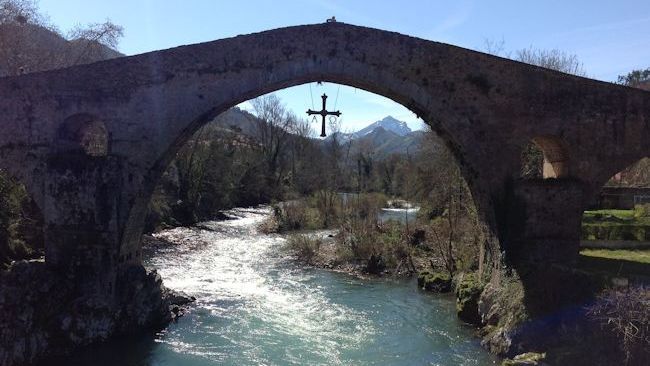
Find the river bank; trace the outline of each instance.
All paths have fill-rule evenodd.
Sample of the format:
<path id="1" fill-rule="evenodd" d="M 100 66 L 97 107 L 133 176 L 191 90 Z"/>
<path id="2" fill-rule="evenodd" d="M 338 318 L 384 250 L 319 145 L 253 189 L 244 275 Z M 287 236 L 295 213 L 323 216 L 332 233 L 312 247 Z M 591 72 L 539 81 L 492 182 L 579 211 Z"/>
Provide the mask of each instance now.
<path id="1" fill-rule="evenodd" d="M 596 273 L 587 268 L 562 267 L 544 268 L 532 263 L 521 273 L 505 268 L 480 282 L 474 273 L 458 271 L 453 277 L 448 274 L 442 246 L 426 248 L 424 235 L 439 235 L 415 224 L 410 227 L 410 232 L 389 222 L 343 215 L 341 229 L 321 232 L 290 231 L 282 222 L 289 220 L 300 223 L 299 214 L 306 209 L 285 206 L 275 210 L 276 219 L 288 239 L 285 249 L 299 264 L 343 272 L 364 278 L 411 276 L 418 274 L 418 287 L 435 292 L 455 292 L 458 318 L 476 327 L 482 345 L 494 353 L 511 358 L 509 365 L 521 364 L 532 358 L 539 364 L 610 365 L 630 360 L 631 364 L 643 364 L 643 347 L 650 348 L 641 341 L 628 346 L 624 328 L 610 326 L 614 322 L 628 322 L 630 328 L 643 327 L 640 334 L 647 334 L 648 320 L 633 314 L 648 304 L 650 291 L 638 283 L 627 289 L 602 290 L 632 281 L 608 274 Z M 555 301 L 553 306 L 544 305 L 539 301 Z M 407 269 L 400 270 L 405 262 Z"/>

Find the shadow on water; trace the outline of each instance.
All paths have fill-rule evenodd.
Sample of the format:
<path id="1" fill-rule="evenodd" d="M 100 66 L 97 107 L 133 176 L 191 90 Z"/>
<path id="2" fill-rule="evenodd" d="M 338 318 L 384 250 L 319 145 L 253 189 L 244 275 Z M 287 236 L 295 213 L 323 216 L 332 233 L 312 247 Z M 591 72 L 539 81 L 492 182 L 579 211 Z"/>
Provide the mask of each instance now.
<path id="1" fill-rule="evenodd" d="M 130 336 L 112 340 L 101 344 L 93 345 L 83 349 L 76 351 L 73 357 L 65 357 L 47 358 L 35 366 L 119 366 L 149 366 L 155 364 L 153 360 L 156 349 L 160 346 L 156 339 L 160 336 L 153 334 L 143 334 L 135 336 Z"/>

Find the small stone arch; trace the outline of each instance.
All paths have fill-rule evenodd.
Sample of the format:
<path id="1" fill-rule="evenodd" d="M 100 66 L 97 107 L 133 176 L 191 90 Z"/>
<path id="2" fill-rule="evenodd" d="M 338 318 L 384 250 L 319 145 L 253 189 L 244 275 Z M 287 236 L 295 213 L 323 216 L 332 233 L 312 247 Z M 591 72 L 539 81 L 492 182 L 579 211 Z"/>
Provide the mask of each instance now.
<path id="1" fill-rule="evenodd" d="M 602 185 L 596 188 L 597 197 L 587 206 L 591 208 L 608 209 L 632 209 L 637 205 L 650 205 L 650 156 L 646 156 L 633 162 L 614 174 Z"/>
<path id="2" fill-rule="evenodd" d="M 522 157 L 521 174 L 522 178 L 534 179 L 565 178 L 570 175 L 569 166 L 570 161 L 568 150 L 563 140 L 556 136 L 547 135 L 535 137 L 522 149 Z"/>
<path id="3" fill-rule="evenodd" d="M 100 157 L 108 155 L 109 151 L 109 133 L 103 121 L 93 115 L 87 114 L 77 114 L 67 118 L 57 131 L 57 146 L 55 147 L 57 152 L 79 152 L 92 157 Z"/>

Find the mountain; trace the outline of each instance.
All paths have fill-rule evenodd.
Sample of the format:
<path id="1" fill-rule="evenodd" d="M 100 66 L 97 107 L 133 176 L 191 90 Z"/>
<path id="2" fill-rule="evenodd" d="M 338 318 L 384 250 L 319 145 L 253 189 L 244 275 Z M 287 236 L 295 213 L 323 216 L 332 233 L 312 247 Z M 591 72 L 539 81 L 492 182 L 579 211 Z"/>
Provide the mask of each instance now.
<path id="1" fill-rule="evenodd" d="M 382 128 L 385 130 L 390 131 L 400 136 L 405 136 L 412 132 L 412 131 L 405 122 L 398 120 L 391 116 L 388 116 L 383 119 L 375 122 L 360 130 L 354 133 L 354 138 L 359 138 L 368 134 L 372 132 L 378 128 Z"/>
<path id="2" fill-rule="evenodd" d="M 325 144 L 335 139 L 341 144 L 350 144 L 351 151 L 355 153 L 363 151 L 366 153 L 371 152 L 376 158 L 385 158 L 392 154 L 404 154 L 408 153 L 407 149 L 414 151 L 419 148 L 420 141 L 424 135 L 424 131 L 412 131 L 405 122 L 398 120 L 391 116 L 387 116 L 381 120 L 377 121 L 354 133 L 342 133 L 338 132 L 330 135 L 324 140 Z"/>
<path id="3" fill-rule="evenodd" d="M 371 152 L 377 158 L 382 159 L 394 154 L 403 154 L 412 153 L 418 149 L 425 133 L 424 131 L 414 131 L 405 135 L 401 136 L 391 130 L 387 130 L 382 127 L 376 127 L 373 131 L 360 138 L 352 140 L 352 151 L 359 151 Z"/>
<path id="4" fill-rule="evenodd" d="M 402 154 L 413 153 L 420 147 L 420 143 L 425 136 L 425 132 L 420 130 L 413 131 L 403 122 L 389 116 L 379 121 L 375 122 L 355 133 L 343 133 L 339 132 L 331 134 L 323 140 L 314 139 L 324 147 L 336 140 L 341 145 L 349 145 L 351 154 L 357 154 L 362 152 L 366 154 L 371 153 L 376 159 L 382 159 L 394 154 Z M 257 134 L 256 117 L 250 113 L 235 107 L 219 115 L 210 125 L 216 128 L 226 129 L 238 134 L 254 138 Z"/>

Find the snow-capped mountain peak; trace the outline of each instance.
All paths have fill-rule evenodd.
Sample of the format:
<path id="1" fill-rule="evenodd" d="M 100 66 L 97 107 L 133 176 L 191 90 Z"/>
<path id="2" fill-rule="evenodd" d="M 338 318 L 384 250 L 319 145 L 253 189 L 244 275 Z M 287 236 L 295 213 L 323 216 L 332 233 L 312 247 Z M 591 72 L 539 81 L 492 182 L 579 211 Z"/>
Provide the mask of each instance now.
<path id="1" fill-rule="evenodd" d="M 391 131 L 401 136 L 404 136 L 412 132 L 412 131 L 405 122 L 398 120 L 391 116 L 388 116 L 383 119 L 375 122 L 360 130 L 354 134 L 354 138 L 358 138 L 366 135 L 372 132 L 377 128 L 380 127 L 388 131 Z"/>

